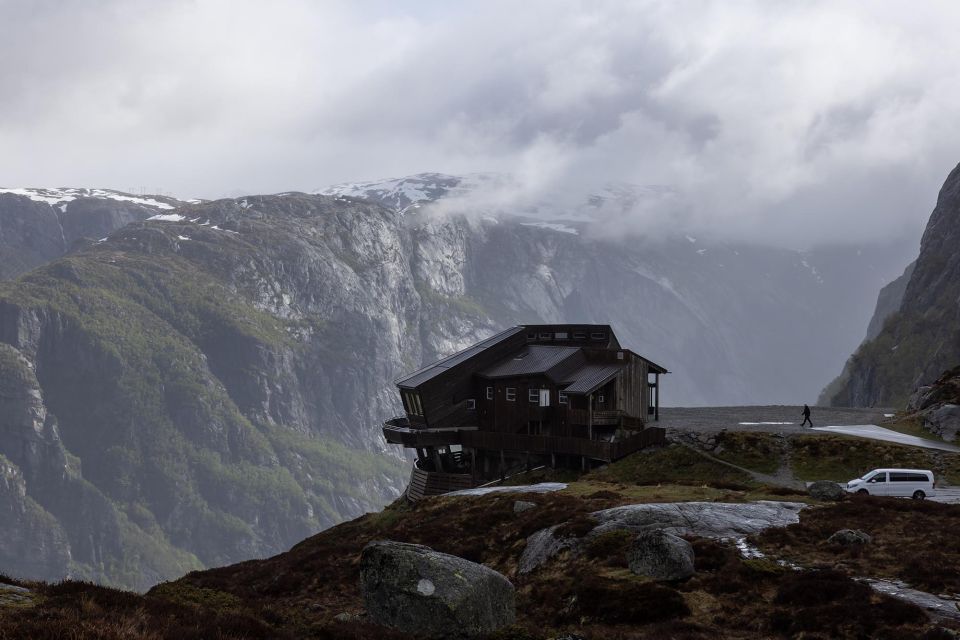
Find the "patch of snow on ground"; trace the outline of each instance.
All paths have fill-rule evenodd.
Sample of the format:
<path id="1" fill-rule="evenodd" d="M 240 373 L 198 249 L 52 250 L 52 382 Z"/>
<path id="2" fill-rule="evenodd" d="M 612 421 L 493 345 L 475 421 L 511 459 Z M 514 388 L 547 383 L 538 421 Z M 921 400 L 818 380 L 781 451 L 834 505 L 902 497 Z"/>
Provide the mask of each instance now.
<path id="1" fill-rule="evenodd" d="M 184 220 L 185 216 L 178 214 L 157 214 L 146 219 L 149 221 L 151 221 L 179 222 Z"/>
<path id="2" fill-rule="evenodd" d="M 761 422 L 739 422 L 740 425 L 749 425 L 753 426 L 760 425 L 792 425 L 796 423 L 792 422 L 786 422 L 766 421 Z"/>
<path id="3" fill-rule="evenodd" d="M 562 490 L 566 488 L 568 484 L 562 483 L 549 482 L 531 485 L 515 486 L 481 487 L 456 491 L 443 495 L 452 496 L 478 496 L 487 495 L 493 493 L 548 493 Z"/>
<path id="4" fill-rule="evenodd" d="M 578 229 L 576 229 L 560 223 L 540 222 L 525 222 L 520 224 L 526 226 L 549 229 L 556 231 L 575 235 L 579 235 Z"/>
<path id="5" fill-rule="evenodd" d="M 181 235 L 179 235 L 177 236 L 178 240 L 190 240 L 191 238 Z"/>

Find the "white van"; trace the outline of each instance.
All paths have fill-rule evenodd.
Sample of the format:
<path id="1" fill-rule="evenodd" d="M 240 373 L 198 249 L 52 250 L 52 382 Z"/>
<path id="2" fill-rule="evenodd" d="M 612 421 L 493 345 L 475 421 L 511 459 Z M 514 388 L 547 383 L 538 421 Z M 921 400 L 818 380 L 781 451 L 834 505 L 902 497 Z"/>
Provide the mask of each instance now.
<path id="1" fill-rule="evenodd" d="M 860 478 L 852 480 L 846 484 L 846 491 L 858 494 L 868 494 L 878 496 L 911 497 L 919 500 L 936 495 L 933 472 L 928 470 L 910 469 L 876 469 L 869 472 Z"/>

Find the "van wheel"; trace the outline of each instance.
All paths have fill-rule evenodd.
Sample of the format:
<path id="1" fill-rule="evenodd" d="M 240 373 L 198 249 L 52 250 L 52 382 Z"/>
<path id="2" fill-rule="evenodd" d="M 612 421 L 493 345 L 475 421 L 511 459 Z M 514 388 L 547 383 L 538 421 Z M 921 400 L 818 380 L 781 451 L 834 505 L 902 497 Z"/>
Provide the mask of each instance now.
<path id="1" fill-rule="evenodd" d="M 865 489 L 861 489 L 856 492 L 859 495 L 868 495 L 868 491 Z"/>
<path id="2" fill-rule="evenodd" d="M 916 500 L 924 500 L 926 496 L 926 495 L 923 491 L 919 490 L 913 493 L 912 498 Z"/>

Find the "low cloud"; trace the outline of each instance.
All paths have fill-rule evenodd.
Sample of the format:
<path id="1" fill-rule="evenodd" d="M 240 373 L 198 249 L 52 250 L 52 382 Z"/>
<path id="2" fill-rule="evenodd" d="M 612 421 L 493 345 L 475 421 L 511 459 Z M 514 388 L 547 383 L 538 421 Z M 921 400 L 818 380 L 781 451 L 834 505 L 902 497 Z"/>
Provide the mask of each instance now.
<path id="1" fill-rule="evenodd" d="M 511 188 L 495 194 L 505 209 L 559 194 L 577 200 L 611 182 L 656 187 L 630 207 L 606 210 L 616 229 L 643 232 L 672 229 L 798 246 L 842 240 L 880 241 L 919 232 L 960 146 L 960 42 L 953 33 L 960 7 L 953 2 L 928 2 L 922 12 L 898 2 L 829 1 L 800 3 L 701 1 L 407 3 L 335 3 L 202 0 L 161 3 L 134 0 L 75 3 L 0 1 L 0 184 L 7 186 L 81 185 L 157 190 L 185 197 L 316 189 L 333 183 L 432 171 L 451 173 L 491 171 L 513 175 Z"/>

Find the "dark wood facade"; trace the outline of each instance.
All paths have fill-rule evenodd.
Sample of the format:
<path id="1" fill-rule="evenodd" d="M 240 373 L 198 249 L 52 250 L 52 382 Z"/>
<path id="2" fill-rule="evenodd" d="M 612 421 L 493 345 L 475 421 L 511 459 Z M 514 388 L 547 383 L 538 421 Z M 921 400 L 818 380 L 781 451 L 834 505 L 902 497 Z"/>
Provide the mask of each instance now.
<path id="1" fill-rule="evenodd" d="M 574 463 L 585 467 L 593 461 L 609 461 L 663 440 L 663 430 L 648 425 L 658 419 L 659 379 L 666 369 L 622 347 L 609 325 L 530 325 L 511 328 L 396 381 L 406 414 L 384 423 L 386 441 L 418 450 L 417 468 L 423 473 L 469 474 L 475 482 L 486 480 L 533 462 Z"/>

